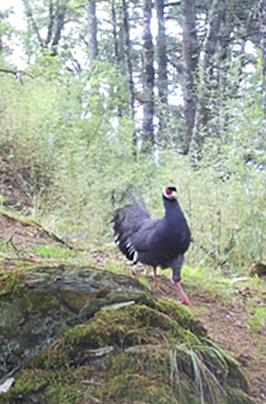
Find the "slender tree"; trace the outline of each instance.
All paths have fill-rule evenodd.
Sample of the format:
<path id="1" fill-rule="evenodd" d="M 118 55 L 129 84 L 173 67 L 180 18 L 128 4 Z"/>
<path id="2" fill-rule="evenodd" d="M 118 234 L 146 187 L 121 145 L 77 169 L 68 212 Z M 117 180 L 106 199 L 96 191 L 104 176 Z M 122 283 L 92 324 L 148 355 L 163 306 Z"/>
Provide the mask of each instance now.
<path id="1" fill-rule="evenodd" d="M 132 51 L 132 44 L 130 36 L 129 14 L 128 11 L 128 4 L 127 0 L 122 0 L 123 16 L 123 28 L 124 32 L 125 50 L 125 55 L 127 70 L 127 79 L 128 87 L 130 98 L 130 114 L 133 121 L 135 120 L 135 99 L 136 101 L 135 92 L 135 88 L 133 74 Z M 136 138 L 136 132 L 134 129 L 133 138 L 133 142 L 134 152 L 136 152 L 137 139 Z"/>
<path id="2" fill-rule="evenodd" d="M 168 91 L 167 68 L 167 49 L 166 40 L 165 25 L 164 4 L 164 0 L 156 0 L 156 6 L 158 26 L 157 43 L 157 52 L 158 74 L 158 79 L 157 83 L 159 99 L 162 104 L 167 104 L 168 96 Z"/>
<path id="3" fill-rule="evenodd" d="M 193 156 L 197 159 L 201 158 L 203 140 L 206 133 L 207 124 L 210 118 L 211 106 L 211 99 L 213 86 L 214 58 L 215 54 L 217 51 L 217 47 L 223 13 L 225 4 L 225 0 L 213 0 L 208 22 L 208 26 L 202 49 L 202 60 L 199 66 L 199 72 L 198 97 L 193 132 L 192 136 L 194 144 L 193 151 Z"/>
<path id="4" fill-rule="evenodd" d="M 262 54 L 263 68 L 263 95 L 264 121 L 264 131 L 265 133 L 266 123 L 266 0 L 259 0 L 259 8 L 260 28 L 260 42 Z"/>
<path id="5" fill-rule="evenodd" d="M 117 63 L 119 63 L 120 59 L 119 48 L 119 44 L 118 25 L 117 12 L 116 7 L 115 0 L 112 0 L 111 3 L 111 7 L 112 25 L 113 40 L 114 46 L 114 57 Z"/>
<path id="6" fill-rule="evenodd" d="M 154 126 L 153 122 L 154 116 L 154 49 L 151 31 L 152 4 L 152 0 L 145 0 L 143 4 L 143 50 L 142 54 L 143 62 L 143 123 L 142 127 L 143 133 L 143 151 L 150 151 L 154 143 Z"/>
<path id="7" fill-rule="evenodd" d="M 197 37 L 195 0 L 182 0 L 183 16 L 183 86 L 184 108 L 184 135 L 183 139 L 184 147 L 184 152 L 186 155 L 189 151 L 195 121 L 196 103 L 197 99 L 196 90 L 196 84 L 197 80 L 196 76 L 199 56 L 199 45 Z"/>
<path id="8" fill-rule="evenodd" d="M 92 61 L 96 59 L 98 54 L 97 30 L 97 25 L 96 6 L 96 2 L 93 0 L 88 0 L 87 5 L 87 12 L 88 32 L 88 47 L 89 59 Z"/>
<path id="9" fill-rule="evenodd" d="M 51 39 L 51 54 L 53 55 L 57 55 L 59 42 L 61 39 L 62 33 L 65 23 L 66 16 L 67 10 L 67 6 L 68 0 L 66 0 L 61 2 L 57 2 L 57 6 L 55 14 L 55 18 L 53 19 L 54 23 L 54 30 L 53 35 Z"/>

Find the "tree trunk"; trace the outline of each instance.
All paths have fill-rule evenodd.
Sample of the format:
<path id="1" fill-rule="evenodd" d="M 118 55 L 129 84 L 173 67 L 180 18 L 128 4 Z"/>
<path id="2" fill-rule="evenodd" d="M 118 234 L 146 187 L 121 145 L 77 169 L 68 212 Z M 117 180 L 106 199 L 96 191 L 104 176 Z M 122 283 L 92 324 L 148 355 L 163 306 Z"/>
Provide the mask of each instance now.
<path id="1" fill-rule="evenodd" d="M 152 0 L 145 0 L 143 7 L 144 26 L 143 37 L 143 52 L 142 56 L 143 58 L 143 123 L 142 127 L 143 131 L 143 146 L 142 148 L 144 152 L 150 152 L 154 144 L 154 124 L 153 126 L 154 113 L 154 50 L 152 37 L 150 23 L 151 25 L 152 7 Z"/>
<path id="2" fill-rule="evenodd" d="M 184 62 L 183 73 L 183 85 L 184 107 L 184 118 L 185 122 L 183 142 L 184 142 L 184 154 L 188 154 L 189 150 L 195 121 L 196 101 L 197 98 L 195 86 L 196 80 L 196 73 L 198 64 L 199 52 L 199 46 L 197 38 L 196 23 L 196 17 L 195 4 L 194 0 L 183 0 L 183 58 Z"/>
<path id="3" fill-rule="evenodd" d="M 165 107 L 168 102 L 168 88 L 167 65 L 167 51 L 165 29 L 164 2 L 164 0 L 155 0 L 156 8 L 158 25 L 157 44 L 157 52 L 158 74 L 157 84 L 158 90 L 159 104 L 158 108 L 159 128 L 159 138 L 165 129 Z"/>
<path id="4" fill-rule="evenodd" d="M 51 54 L 53 55 L 57 55 L 58 53 L 58 46 L 62 35 L 62 31 L 64 27 L 67 8 L 67 0 L 65 0 L 62 4 L 58 4 L 55 17 L 55 30 L 51 45 Z"/>
<path id="5" fill-rule="evenodd" d="M 96 9 L 96 5 L 95 1 L 91 0 L 89 0 L 87 4 L 87 12 L 88 32 L 88 50 L 90 62 L 96 59 L 98 54 L 97 32 L 97 24 Z"/>
<path id="6" fill-rule="evenodd" d="M 261 39 L 260 37 L 262 55 L 263 67 L 263 100 L 264 120 L 264 132 L 265 134 L 266 122 L 266 0 L 259 0 L 259 7 L 260 27 L 260 31 Z"/>
<path id="7" fill-rule="evenodd" d="M 213 0 L 212 7 L 208 23 L 208 27 L 202 50 L 203 56 L 202 62 L 199 66 L 199 86 L 198 99 L 195 117 L 195 122 L 192 136 L 193 144 L 193 157 L 197 160 L 201 159 L 203 141 L 206 134 L 206 130 L 209 119 L 210 109 L 210 103 L 212 88 L 212 82 L 214 62 L 214 56 L 216 52 L 222 18 L 224 13 L 224 0 Z"/>
<path id="8" fill-rule="evenodd" d="M 112 21 L 112 25 L 113 31 L 112 29 L 113 34 L 114 50 L 114 57 L 116 62 L 119 63 L 119 58 L 120 60 L 119 53 L 119 49 L 118 38 L 117 27 L 118 27 L 116 11 L 115 4 L 115 0 L 112 0 L 111 3 L 111 11 Z"/>
<path id="9" fill-rule="evenodd" d="M 127 79 L 128 87 L 130 98 L 130 115 L 134 123 L 135 117 L 135 92 L 133 75 L 132 54 L 132 48 L 130 36 L 130 31 L 128 11 L 128 4 L 126 0 L 122 0 L 123 16 L 123 28 L 124 32 L 125 52 L 125 57 L 127 69 Z M 137 141 L 136 136 L 136 132 L 134 129 L 133 138 L 133 145 L 134 155 L 136 152 Z"/>
<path id="10" fill-rule="evenodd" d="M 47 46 L 51 41 L 53 31 L 54 27 L 55 14 L 54 13 L 54 4 L 53 0 L 50 0 L 49 3 L 49 9 L 48 13 L 49 17 L 48 22 L 47 37 L 46 35 L 45 45 Z"/>
<path id="11" fill-rule="evenodd" d="M 222 18 L 221 25 L 220 33 L 218 43 L 219 51 L 218 49 L 217 66 L 217 97 L 213 100 L 214 112 L 217 113 L 217 134 L 224 137 L 226 134 L 230 113 L 226 105 L 228 98 L 233 98 L 234 96 L 231 89 L 232 85 L 230 85 L 229 78 L 230 50 L 229 52 L 230 39 L 230 35 L 234 29 L 234 24 L 231 13 L 224 9 L 224 14 Z"/>

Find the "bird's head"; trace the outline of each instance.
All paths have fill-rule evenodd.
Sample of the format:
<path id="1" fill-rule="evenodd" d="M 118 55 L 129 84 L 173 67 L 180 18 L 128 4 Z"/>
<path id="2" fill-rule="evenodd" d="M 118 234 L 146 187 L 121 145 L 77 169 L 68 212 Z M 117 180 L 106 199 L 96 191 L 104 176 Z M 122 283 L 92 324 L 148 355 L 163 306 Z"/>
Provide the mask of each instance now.
<path id="1" fill-rule="evenodd" d="M 169 186 L 171 187 L 167 187 L 163 189 L 163 197 L 169 200 L 175 200 L 176 202 L 177 198 L 177 192 L 176 187 Z"/>

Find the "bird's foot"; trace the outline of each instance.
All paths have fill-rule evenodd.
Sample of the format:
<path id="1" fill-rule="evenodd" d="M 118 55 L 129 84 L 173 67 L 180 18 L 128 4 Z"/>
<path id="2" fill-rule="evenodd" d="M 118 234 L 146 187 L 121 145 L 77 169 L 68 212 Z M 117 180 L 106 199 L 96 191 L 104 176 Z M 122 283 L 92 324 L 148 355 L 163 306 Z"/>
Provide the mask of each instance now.
<path id="1" fill-rule="evenodd" d="M 176 289 L 177 295 L 182 304 L 183 304 L 187 305 L 192 306 L 192 302 L 191 302 L 186 294 L 183 289 L 179 281 L 174 284 L 176 285 Z"/>

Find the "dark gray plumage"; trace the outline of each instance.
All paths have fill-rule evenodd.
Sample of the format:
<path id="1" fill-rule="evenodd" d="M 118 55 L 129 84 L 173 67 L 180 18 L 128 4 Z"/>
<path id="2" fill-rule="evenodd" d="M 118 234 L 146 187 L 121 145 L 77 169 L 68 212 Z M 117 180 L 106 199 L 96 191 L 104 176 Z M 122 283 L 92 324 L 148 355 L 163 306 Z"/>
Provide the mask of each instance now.
<path id="1" fill-rule="evenodd" d="M 178 294 L 183 303 L 191 304 L 183 291 L 179 283 L 181 278 L 181 268 L 184 261 L 184 255 L 189 247 L 191 240 L 191 233 L 185 217 L 177 199 L 176 187 L 166 187 L 163 192 L 163 200 L 165 211 L 164 217 L 160 219 L 152 219 L 142 199 L 131 194 L 131 202 L 123 207 L 116 210 L 113 219 L 116 242 L 120 250 L 127 258 L 135 263 L 138 261 L 153 267 L 155 277 L 157 267 L 166 268 L 172 268 L 173 272 L 173 280 L 177 286 Z"/>

